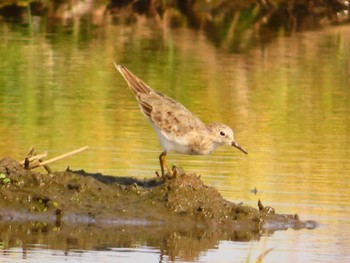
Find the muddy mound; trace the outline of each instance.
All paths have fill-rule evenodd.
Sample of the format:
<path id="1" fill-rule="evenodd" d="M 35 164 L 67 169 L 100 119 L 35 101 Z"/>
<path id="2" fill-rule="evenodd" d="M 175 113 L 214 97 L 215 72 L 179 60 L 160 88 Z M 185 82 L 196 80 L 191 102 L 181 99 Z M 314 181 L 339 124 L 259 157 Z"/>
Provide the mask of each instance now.
<path id="1" fill-rule="evenodd" d="M 79 223 L 121 225 L 164 225 L 182 229 L 205 228 L 232 230 L 245 230 L 256 233 L 267 227 L 271 229 L 302 228 L 310 226 L 310 222 L 301 222 L 296 215 L 280 215 L 275 213 L 273 208 L 264 206 L 260 203 L 258 209 L 240 205 L 225 200 L 215 188 L 206 186 L 196 174 L 182 174 L 173 179 L 163 182 L 158 178 L 140 180 L 132 178 L 118 177 L 87 173 L 83 171 L 74 171 L 56 172 L 45 174 L 23 169 L 19 163 L 9 158 L 5 158 L 0 161 L 0 221 L 26 221 L 63 222 L 67 224 Z"/>

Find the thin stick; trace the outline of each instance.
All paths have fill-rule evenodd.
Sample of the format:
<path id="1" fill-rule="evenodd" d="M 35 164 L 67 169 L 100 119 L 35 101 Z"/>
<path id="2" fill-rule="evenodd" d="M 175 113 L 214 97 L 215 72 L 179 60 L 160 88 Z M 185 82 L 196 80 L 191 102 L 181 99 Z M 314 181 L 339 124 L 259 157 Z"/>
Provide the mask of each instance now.
<path id="1" fill-rule="evenodd" d="M 40 162 L 39 166 L 43 166 L 57 161 L 70 156 L 86 150 L 90 147 L 86 146 L 83 146 L 85 147 L 80 148 L 64 154 L 48 160 L 43 162 Z"/>
<path id="2" fill-rule="evenodd" d="M 31 162 L 37 159 L 39 159 L 43 158 L 47 156 L 47 152 L 45 151 L 44 153 L 36 155 L 33 156 L 28 158 L 28 161 Z M 26 160 L 24 160 L 19 163 L 22 165 L 24 165 L 25 161 Z"/>
<path id="3" fill-rule="evenodd" d="M 27 155 L 26 158 L 32 157 L 34 153 L 34 147 L 31 147 L 30 150 L 29 150 Z"/>

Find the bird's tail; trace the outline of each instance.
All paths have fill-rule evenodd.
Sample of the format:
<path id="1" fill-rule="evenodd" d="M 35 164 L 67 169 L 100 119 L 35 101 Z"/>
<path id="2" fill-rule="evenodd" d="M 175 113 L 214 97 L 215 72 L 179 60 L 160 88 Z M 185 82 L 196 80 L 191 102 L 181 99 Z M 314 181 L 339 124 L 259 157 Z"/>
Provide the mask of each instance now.
<path id="1" fill-rule="evenodd" d="M 121 74 L 124 78 L 128 84 L 129 88 L 132 90 L 135 95 L 135 96 L 140 93 L 147 94 L 151 93 L 153 91 L 149 86 L 136 76 L 132 73 L 125 67 L 121 65 L 114 63 L 114 64 L 117 69 Z"/>

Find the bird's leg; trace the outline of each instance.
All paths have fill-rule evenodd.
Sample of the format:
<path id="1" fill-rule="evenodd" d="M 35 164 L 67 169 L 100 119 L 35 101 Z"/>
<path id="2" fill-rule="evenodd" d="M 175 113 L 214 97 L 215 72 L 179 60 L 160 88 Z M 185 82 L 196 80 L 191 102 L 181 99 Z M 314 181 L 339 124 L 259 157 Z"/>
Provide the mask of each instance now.
<path id="1" fill-rule="evenodd" d="M 165 175 L 164 174 L 163 158 L 164 155 L 164 157 L 166 156 L 166 152 L 162 152 L 159 157 L 159 159 L 161 170 L 161 175 L 163 179 Z"/>
<path id="2" fill-rule="evenodd" d="M 159 158 L 161 169 L 162 177 L 164 181 L 166 178 L 165 172 L 164 169 L 164 165 L 166 168 L 169 176 L 173 176 L 173 172 L 172 171 L 168 165 L 166 161 L 166 151 L 164 151 L 160 154 Z"/>

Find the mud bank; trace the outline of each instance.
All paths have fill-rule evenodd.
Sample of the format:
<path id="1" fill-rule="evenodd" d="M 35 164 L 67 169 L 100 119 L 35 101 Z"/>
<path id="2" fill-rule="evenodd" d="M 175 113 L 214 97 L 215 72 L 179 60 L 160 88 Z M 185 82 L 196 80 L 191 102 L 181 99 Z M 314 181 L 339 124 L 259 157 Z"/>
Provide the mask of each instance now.
<path id="1" fill-rule="evenodd" d="M 10 222 L 12 231 L 15 225 L 27 232 L 52 232 L 56 235 L 63 235 L 66 231 L 68 236 L 77 231 L 82 235 L 96 236 L 103 235 L 108 236 L 113 234 L 113 242 L 125 235 L 128 240 L 143 236 L 147 241 L 171 236 L 175 233 L 181 233 L 187 237 L 196 237 L 201 236 L 201 243 L 209 237 L 210 243 L 221 239 L 238 240 L 247 240 L 258 239 L 262 233 L 272 233 L 277 230 L 311 228 L 317 225 L 313 222 L 302 222 L 297 215 L 284 215 L 275 213 L 274 209 L 270 207 L 265 207 L 260 203 L 258 207 L 254 208 L 233 203 L 224 199 L 215 188 L 204 185 L 198 176 L 193 174 L 183 174 L 174 179 L 163 182 L 158 178 L 140 180 L 132 178 L 117 177 L 76 171 L 55 172 L 48 174 L 25 170 L 19 163 L 9 158 L 5 158 L 0 161 L 0 225 L 2 238 L 10 231 L 8 227 Z M 78 229 L 84 225 L 84 233 Z"/>

